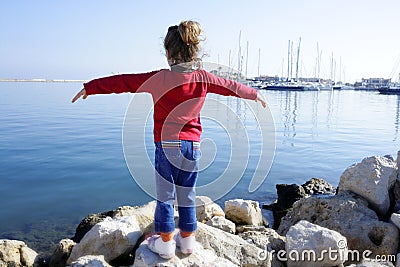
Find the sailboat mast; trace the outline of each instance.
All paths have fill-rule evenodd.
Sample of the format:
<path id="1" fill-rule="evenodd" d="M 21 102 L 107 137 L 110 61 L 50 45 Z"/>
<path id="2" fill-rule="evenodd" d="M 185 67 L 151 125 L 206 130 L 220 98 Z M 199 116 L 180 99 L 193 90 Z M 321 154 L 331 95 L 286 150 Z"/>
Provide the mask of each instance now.
<path id="1" fill-rule="evenodd" d="M 238 78 L 237 76 L 238 80 L 241 72 L 241 31 L 240 29 L 239 36 L 238 51 Z"/>
<path id="2" fill-rule="evenodd" d="M 228 73 L 228 79 L 231 79 L 231 50 L 229 50 L 229 58 Z"/>
<path id="3" fill-rule="evenodd" d="M 290 45 L 291 41 L 289 39 L 288 46 L 288 62 L 287 67 L 288 65 L 287 76 L 287 81 L 289 81 L 290 77 L 289 78 L 290 74 Z"/>
<path id="4" fill-rule="evenodd" d="M 290 66 L 291 64 L 290 69 L 290 79 L 292 79 L 293 75 L 293 41 L 291 41 L 290 50 L 290 64 L 291 62 Z"/>
<path id="5" fill-rule="evenodd" d="M 258 56 L 258 79 L 260 76 L 260 47 L 259 49 L 258 53 L 259 51 Z"/>
<path id="6" fill-rule="evenodd" d="M 296 68 L 296 81 L 298 81 L 298 76 L 299 64 L 300 52 L 301 38 L 300 36 L 299 43 L 297 53 Z"/>
<path id="7" fill-rule="evenodd" d="M 247 40 L 246 51 L 246 63 L 245 76 L 247 80 L 248 74 L 248 53 L 249 43 Z"/>

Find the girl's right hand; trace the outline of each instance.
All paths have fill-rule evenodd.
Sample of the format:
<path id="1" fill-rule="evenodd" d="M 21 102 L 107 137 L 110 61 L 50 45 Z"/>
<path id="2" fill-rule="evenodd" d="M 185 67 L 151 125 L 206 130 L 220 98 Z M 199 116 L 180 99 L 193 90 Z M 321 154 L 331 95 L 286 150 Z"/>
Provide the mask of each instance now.
<path id="1" fill-rule="evenodd" d="M 73 103 L 79 99 L 81 97 L 83 98 L 81 99 L 86 99 L 87 97 L 86 90 L 83 88 L 82 90 L 78 92 L 72 100 L 72 104 Z"/>
<path id="2" fill-rule="evenodd" d="M 267 104 L 262 95 L 258 92 L 257 93 L 257 98 L 255 100 L 256 102 L 260 102 L 263 108 L 266 108 Z"/>

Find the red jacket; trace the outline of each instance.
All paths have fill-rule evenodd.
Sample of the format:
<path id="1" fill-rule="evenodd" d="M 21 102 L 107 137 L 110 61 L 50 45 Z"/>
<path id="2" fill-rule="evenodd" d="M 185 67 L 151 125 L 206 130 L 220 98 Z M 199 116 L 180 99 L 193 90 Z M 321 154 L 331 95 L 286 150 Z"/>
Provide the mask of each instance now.
<path id="1" fill-rule="evenodd" d="M 234 81 L 218 77 L 204 70 L 198 70 L 191 72 L 178 72 L 164 69 L 147 73 L 137 74 L 124 74 L 96 79 L 84 84 L 86 95 L 118 93 L 129 92 L 133 93 L 146 92 L 152 95 L 154 106 L 154 142 L 169 140 L 179 140 L 200 141 L 202 129 L 200 121 L 200 111 L 203 105 L 207 93 L 213 93 L 228 96 L 234 96 L 248 99 L 255 100 L 257 96 L 256 90 Z"/>

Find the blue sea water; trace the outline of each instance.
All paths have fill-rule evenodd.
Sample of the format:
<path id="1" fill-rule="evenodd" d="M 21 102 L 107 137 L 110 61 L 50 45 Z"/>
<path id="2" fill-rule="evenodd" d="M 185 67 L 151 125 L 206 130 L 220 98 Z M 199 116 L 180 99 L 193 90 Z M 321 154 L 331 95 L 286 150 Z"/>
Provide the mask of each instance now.
<path id="1" fill-rule="evenodd" d="M 14 238 L 23 240 L 39 251 L 50 249 L 53 244 L 63 238 L 72 236 L 80 220 L 88 214 L 114 209 L 123 205 L 140 205 L 152 200 L 134 181 L 126 165 L 123 152 L 122 133 L 125 113 L 132 96 L 128 94 L 100 96 L 91 96 L 86 100 L 71 104 L 71 99 L 82 85 L 74 83 L 0 83 L 0 192 L 0 238 Z M 275 197 L 275 183 L 294 183 L 301 184 L 313 177 L 320 177 L 337 186 L 341 174 L 348 166 L 360 161 L 366 156 L 391 154 L 395 157 L 400 146 L 399 133 L 400 97 L 395 95 L 381 95 L 376 92 L 352 91 L 289 92 L 283 91 L 261 91 L 267 101 L 275 121 L 276 149 L 272 167 L 264 183 L 253 194 L 247 191 L 249 180 L 256 167 L 258 140 L 250 135 L 250 161 L 243 178 L 227 195 L 217 201 L 221 205 L 225 199 L 240 198 L 254 199 L 263 202 L 271 202 Z M 229 142 L 218 142 L 227 134 L 211 121 L 203 120 L 204 138 L 216 139 L 217 153 L 215 163 L 199 175 L 199 183 L 206 183 L 219 176 L 229 160 Z M 151 121 L 144 125 L 137 125 L 138 129 L 146 133 L 146 145 L 152 158 Z M 241 101 L 230 97 L 226 100 L 243 117 L 251 117 Z M 250 127 L 255 120 L 248 119 Z"/>

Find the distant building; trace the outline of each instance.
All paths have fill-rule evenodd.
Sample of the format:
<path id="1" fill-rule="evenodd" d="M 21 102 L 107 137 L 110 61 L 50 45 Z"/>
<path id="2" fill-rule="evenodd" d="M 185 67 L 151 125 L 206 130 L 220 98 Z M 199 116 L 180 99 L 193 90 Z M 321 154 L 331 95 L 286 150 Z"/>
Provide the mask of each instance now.
<path id="1" fill-rule="evenodd" d="M 391 79 L 377 78 L 371 78 L 365 79 L 367 78 L 362 78 L 361 85 L 362 87 L 367 88 L 375 89 L 383 87 L 387 87 L 390 85 Z"/>

